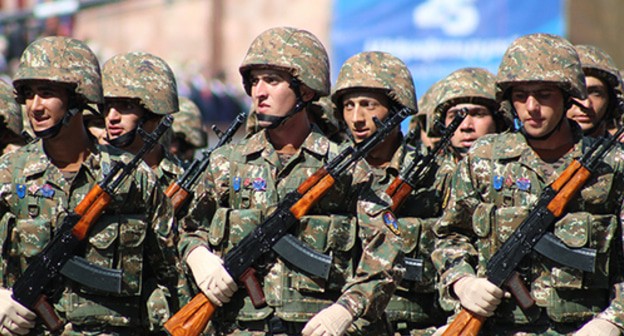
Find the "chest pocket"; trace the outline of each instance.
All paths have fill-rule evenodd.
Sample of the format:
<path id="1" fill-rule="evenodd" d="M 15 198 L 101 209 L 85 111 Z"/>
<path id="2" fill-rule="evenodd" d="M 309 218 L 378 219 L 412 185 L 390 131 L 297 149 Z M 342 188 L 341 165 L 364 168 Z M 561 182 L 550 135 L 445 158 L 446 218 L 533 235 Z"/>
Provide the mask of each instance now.
<path id="1" fill-rule="evenodd" d="M 209 227 L 209 242 L 211 246 L 217 254 L 222 256 L 228 252 L 253 230 L 257 226 L 262 223 L 263 217 L 262 209 L 242 209 L 220 208 L 215 213 Z"/>
<path id="2" fill-rule="evenodd" d="M 133 215 L 126 214 L 120 215 L 108 215 L 104 214 L 97 222 L 91 230 L 85 253 L 85 258 L 89 261 L 102 267 L 118 269 L 123 269 L 122 288 L 122 295 L 138 295 L 140 291 L 142 280 L 143 250 L 144 242 L 147 232 L 147 222 L 145 216 L 137 214 Z M 84 288 L 83 291 L 90 292 L 92 290 Z"/>
<path id="3" fill-rule="evenodd" d="M 28 265 L 28 261 L 33 257 L 37 255 L 43 250 L 50 240 L 51 234 L 51 222 L 45 218 L 37 217 L 38 218 L 26 219 L 17 219 L 15 222 L 15 227 L 12 233 L 13 246 L 9 255 L 20 260 L 20 269 L 21 271 L 25 270 Z"/>

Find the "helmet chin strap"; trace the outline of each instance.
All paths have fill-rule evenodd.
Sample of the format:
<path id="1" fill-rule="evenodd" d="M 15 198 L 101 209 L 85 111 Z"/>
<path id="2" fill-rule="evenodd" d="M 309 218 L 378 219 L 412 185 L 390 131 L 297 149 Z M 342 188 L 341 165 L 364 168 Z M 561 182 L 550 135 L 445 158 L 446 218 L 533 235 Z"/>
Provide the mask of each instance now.
<path id="1" fill-rule="evenodd" d="M 135 128 L 127 133 L 120 136 L 114 139 L 110 139 L 107 132 L 106 141 L 113 146 L 122 149 L 128 146 L 133 143 L 136 137 L 137 130 L 141 127 L 145 121 L 145 117 L 143 117 Z"/>
<path id="2" fill-rule="evenodd" d="M 68 109 L 63 118 L 59 122 L 45 130 L 41 131 L 33 131 L 36 137 L 43 139 L 48 139 L 56 137 L 60 131 L 63 126 L 68 124 L 74 116 L 82 111 L 83 106 L 76 106 Z"/>
<path id="3" fill-rule="evenodd" d="M 268 126 L 263 128 L 270 129 L 274 129 L 282 125 L 289 119 L 299 112 L 303 110 L 307 103 L 304 102 L 301 94 L 299 82 L 295 78 L 291 78 L 290 85 L 296 96 L 296 102 L 294 107 L 284 116 L 279 117 L 279 116 L 266 115 L 262 114 L 256 114 L 258 121 L 264 121 L 272 123 Z"/>

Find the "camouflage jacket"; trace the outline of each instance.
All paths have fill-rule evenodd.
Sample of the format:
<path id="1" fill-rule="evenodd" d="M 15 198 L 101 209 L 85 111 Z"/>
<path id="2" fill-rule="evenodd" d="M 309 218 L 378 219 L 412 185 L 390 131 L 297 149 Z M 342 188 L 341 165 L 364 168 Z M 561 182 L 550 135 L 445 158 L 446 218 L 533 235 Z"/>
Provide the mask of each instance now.
<path id="1" fill-rule="evenodd" d="M 386 309 L 386 313 L 390 321 L 402 321 L 420 323 L 424 327 L 428 325 L 439 325 L 445 322 L 444 314 L 437 303 L 436 286 L 437 278 L 435 269 L 431 261 L 430 255 L 434 248 L 435 237 L 432 230 L 433 225 L 441 214 L 441 190 L 436 188 L 438 173 L 439 162 L 434 162 L 431 168 L 422 179 L 419 188 L 411 193 L 395 213 L 398 218 L 400 234 L 402 242 L 402 250 L 406 257 L 423 259 L 423 278 L 418 282 L 403 280 L 395 293 Z M 402 145 L 395 152 L 388 166 L 384 168 L 374 168 L 375 182 L 374 190 L 378 193 L 384 193 L 400 172 L 408 166 L 417 154 L 426 155 L 426 148 L 420 147 L 421 153 L 416 153 L 412 151 L 405 153 L 406 148 Z"/>
<path id="2" fill-rule="evenodd" d="M 184 170 L 181 161 L 170 152 L 163 147 L 163 158 L 160 162 L 155 172 L 160 183 L 163 186 L 164 190 L 173 182 L 179 177 L 183 174 Z"/>
<path id="3" fill-rule="evenodd" d="M 87 288 L 68 279 L 56 283 L 55 294 L 51 302 L 61 317 L 86 331 L 90 328 L 129 327 L 137 334 L 144 333 L 147 317 L 142 313 L 147 309 L 143 291 L 143 279 L 147 273 L 163 288 L 173 295 L 178 281 L 179 264 L 172 227 L 172 209 L 157 185 L 156 178 L 147 165 L 141 164 L 118 188 L 111 203 L 90 230 L 83 252 L 79 254 L 92 263 L 104 267 L 123 270 L 121 294 L 106 293 Z M 129 161 L 129 156 L 109 146 L 97 146 L 72 178 L 66 179 L 61 171 L 50 162 L 43 149 L 42 141 L 37 141 L 0 158 L 0 208 L 3 214 L 0 223 L 1 256 L 0 271 L 3 287 L 11 287 L 27 266 L 32 257 L 41 252 L 68 213 L 72 211 L 96 182 L 100 181 L 114 160 Z"/>
<path id="4" fill-rule="evenodd" d="M 262 309 L 254 309 L 243 288 L 237 292 L 230 303 L 218 312 L 221 321 L 246 320 L 260 320 L 266 318 L 273 312 L 284 320 L 305 322 L 320 310 L 336 301 L 351 310 L 356 317 L 363 316 L 373 319 L 381 314 L 403 271 L 393 266 L 400 255 L 397 238 L 383 223 L 382 217 L 387 213 L 389 198 L 372 194 L 368 170 L 358 164 L 355 173 L 339 181 L 300 221 L 292 232 L 302 241 L 318 251 L 332 255 L 333 259 L 329 280 L 308 276 L 278 259 L 258 268 L 263 277 L 265 295 L 269 306 Z M 336 148 L 315 126 L 298 151 L 283 165 L 268 140 L 266 131 L 261 131 L 237 144 L 232 144 L 216 149 L 211 158 L 210 167 L 198 185 L 188 216 L 181 220 L 181 241 L 179 247 L 184 258 L 196 245 L 207 245 L 219 255 L 225 254 L 265 218 L 285 195 L 295 189 L 332 157 L 337 154 Z"/>
<path id="5" fill-rule="evenodd" d="M 543 189 L 557 178 L 574 159 L 578 159 L 591 140 L 583 139 L 578 131 L 574 148 L 563 157 L 560 166 L 544 163 L 528 145 L 521 133 L 506 133 L 484 136 L 477 141 L 459 164 L 453 180 L 450 201 L 434 231 L 441 237 L 432 257 L 441 277 L 441 290 L 446 299 L 454 300 L 449 287 L 460 277 L 470 274 L 484 276 L 487 261 L 525 218 L 536 202 Z M 535 252 L 523 261 L 522 276 L 534 299 L 550 321 L 578 325 L 598 314 L 622 327 L 624 320 L 621 291 L 622 271 L 620 267 L 622 255 L 620 228 L 624 185 L 623 167 L 624 151 L 619 147 L 612 149 L 581 190 L 566 207 L 567 213 L 555 223 L 553 233 L 568 247 L 588 247 L 597 249 L 596 273 L 589 273 L 561 265 Z M 499 323 L 515 323 L 519 325 L 531 322 L 516 305 L 513 299 L 506 299 L 497 308 L 494 322 Z"/>

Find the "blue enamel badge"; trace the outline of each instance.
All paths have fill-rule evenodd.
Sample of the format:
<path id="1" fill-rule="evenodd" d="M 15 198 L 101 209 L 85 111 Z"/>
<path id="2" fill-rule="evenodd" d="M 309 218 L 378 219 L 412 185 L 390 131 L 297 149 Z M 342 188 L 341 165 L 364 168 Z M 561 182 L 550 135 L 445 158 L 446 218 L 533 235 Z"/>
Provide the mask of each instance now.
<path id="1" fill-rule="evenodd" d="M 42 186 L 40 190 L 43 197 L 47 198 L 51 198 L 54 196 L 55 192 L 51 185 L 47 184 L 46 184 Z"/>
<path id="2" fill-rule="evenodd" d="M 17 184 L 16 186 L 16 190 L 17 196 L 21 199 L 23 199 L 25 197 L 26 191 L 27 190 L 25 185 L 21 184 Z"/>
<path id="3" fill-rule="evenodd" d="M 504 178 L 501 176 L 497 176 L 499 175 L 493 177 L 493 186 L 496 191 L 500 191 L 502 189 Z"/>
<path id="4" fill-rule="evenodd" d="M 399 235 L 400 235 L 400 231 L 397 220 L 393 213 L 390 211 L 386 211 L 382 216 L 383 220 L 386 225 L 394 234 Z"/>
<path id="5" fill-rule="evenodd" d="M 234 177 L 233 182 L 233 187 L 234 191 L 238 192 L 240 190 L 241 184 L 241 178 L 239 177 Z"/>
<path id="6" fill-rule="evenodd" d="M 253 181 L 253 188 L 257 191 L 265 191 L 267 186 L 266 182 L 267 181 L 262 178 L 255 178 Z"/>
<path id="7" fill-rule="evenodd" d="M 526 191 L 530 189 L 531 183 L 529 179 L 527 178 L 518 178 L 516 181 L 516 186 L 521 190 Z"/>

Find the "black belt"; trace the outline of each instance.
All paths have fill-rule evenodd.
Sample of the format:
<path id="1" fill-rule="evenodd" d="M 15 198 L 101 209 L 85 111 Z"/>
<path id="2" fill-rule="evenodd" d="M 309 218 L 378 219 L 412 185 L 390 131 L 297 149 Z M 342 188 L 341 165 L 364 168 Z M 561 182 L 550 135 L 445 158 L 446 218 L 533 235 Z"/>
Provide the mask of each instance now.
<path id="1" fill-rule="evenodd" d="M 306 323 L 304 322 L 293 322 L 280 319 L 279 317 L 273 316 L 273 317 L 257 321 L 237 321 L 236 324 L 241 330 L 256 331 L 265 332 L 267 336 L 280 334 L 291 335 L 300 335 Z"/>

